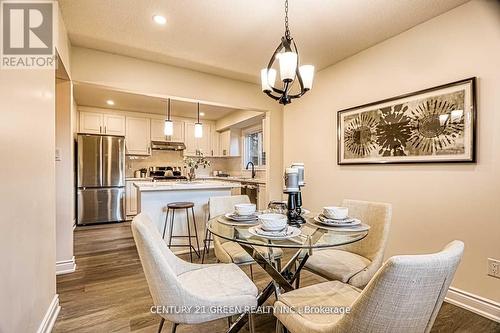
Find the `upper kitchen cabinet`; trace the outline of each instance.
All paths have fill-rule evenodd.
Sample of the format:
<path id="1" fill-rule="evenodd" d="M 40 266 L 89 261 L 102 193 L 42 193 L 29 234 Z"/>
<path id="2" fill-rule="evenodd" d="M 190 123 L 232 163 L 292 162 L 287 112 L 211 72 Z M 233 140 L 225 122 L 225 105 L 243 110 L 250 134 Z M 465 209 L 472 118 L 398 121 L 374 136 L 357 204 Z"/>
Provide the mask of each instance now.
<path id="1" fill-rule="evenodd" d="M 189 156 L 195 156 L 199 150 L 204 156 L 214 156 L 211 144 L 211 124 L 203 124 L 203 134 L 202 138 L 195 138 L 194 134 L 195 122 L 185 122 L 185 140 L 186 150 L 184 151 L 184 155 Z"/>
<path id="2" fill-rule="evenodd" d="M 112 114 L 106 114 L 94 112 L 80 112 L 79 131 L 80 133 L 95 134 L 121 135 L 125 135 L 125 116 L 118 115 Z"/>
<path id="3" fill-rule="evenodd" d="M 151 155 L 151 133 L 150 120 L 149 118 L 135 117 L 130 117 L 126 116 L 126 153 L 129 155 Z"/>
<path id="4" fill-rule="evenodd" d="M 235 130 L 229 129 L 231 130 L 226 130 L 220 133 L 219 140 L 219 156 L 226 157 L 235 157 L 240 156 L 240 142 L 241 130 Z"/>
<path id="5" fill-rule="evenodd" d="M 151 141 L 161 141 L 180 142 L 184 142 L 184 121 L 173 121 L 173 136 L 164 136 L 164 120 L 158 119 L 151 119 Z"/>
<path id="6" fill-rule="evenodd" d="M 118 115 L 112 114 L 103 114 L 104 126 L 104 134 L 124 136 L 125 134 L 125 116 Z"/>

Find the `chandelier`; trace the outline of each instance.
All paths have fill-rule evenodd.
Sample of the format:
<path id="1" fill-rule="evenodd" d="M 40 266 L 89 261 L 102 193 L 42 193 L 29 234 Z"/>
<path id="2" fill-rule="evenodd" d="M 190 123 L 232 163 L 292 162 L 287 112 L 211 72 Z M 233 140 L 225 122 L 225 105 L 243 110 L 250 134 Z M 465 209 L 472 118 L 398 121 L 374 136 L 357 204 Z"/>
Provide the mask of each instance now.
<path id="1" fill-rule="evenodd" d="M 296 44 L 291 36 L 288 24 L 288 0 L 285 0 L 285 34 L 281 39 L 280 43 L 273 54 L 269 62 L 267 68 L 261 69 L 261 79 L 262 91 L 272 98 L 276 100 L 281 104 L 285 105 L 291 103 L 292 99 L 299 98 L 311 89 L 314 75 L 314 65 L 303 65 L 299 67 L 299 56 Z M 272 68 L 276 59 L 278 58 L 280 78 L 282 82 L 282 88 L 280 89 L 275 87 L 277 73 L 276 69 Z M 291 95 L 291 89 L 297 79 L 301 91 Z"/>

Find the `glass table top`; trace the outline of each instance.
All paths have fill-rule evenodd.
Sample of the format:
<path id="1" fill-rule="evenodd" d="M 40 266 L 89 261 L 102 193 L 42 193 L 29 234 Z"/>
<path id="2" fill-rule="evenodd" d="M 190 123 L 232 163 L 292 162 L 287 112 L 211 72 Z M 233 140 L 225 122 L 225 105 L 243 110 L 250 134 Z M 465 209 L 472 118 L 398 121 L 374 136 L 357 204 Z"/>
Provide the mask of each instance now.
<path id="1" fill-rule="evenodd" d="M 239 222 L 231 220 L 222 215 L 214 218 L 208 221 L 207 226 L 208 230 L 214 235 L 224 239 L 242 244 L 253 246 L 262 246 L 280 248 L 311 249 L 316 248 L 325 248 L 339 246 L 349 244 L 360 240 L 367 236 L 369 227 L 366 225 L 355 227 L 342 228 L 323 225 L 314 220 L 315 215 L 311 213 L 304 216 L 306 223 L 300 226 L 291 237 L 287 238 L 268 237 L 256 234 L 255 227 L 260 225 L 258 222 Z"/>

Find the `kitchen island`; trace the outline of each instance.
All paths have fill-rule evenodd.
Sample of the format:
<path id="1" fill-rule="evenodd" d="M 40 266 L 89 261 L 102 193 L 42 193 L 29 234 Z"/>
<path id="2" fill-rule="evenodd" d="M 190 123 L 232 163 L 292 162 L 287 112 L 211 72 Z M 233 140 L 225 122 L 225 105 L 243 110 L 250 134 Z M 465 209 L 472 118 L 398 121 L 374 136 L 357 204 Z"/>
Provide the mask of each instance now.
<path id="1" fill-rule="evenodd" d="M 183 202 L 188 201 L 194 203 L 194 210 L 198 235 L 198 239 L 201 250 L 203 247 L 203 242 L 206 226 L 205 226 L 208 216 L 208 202 L 210 197 L 219 196 L 230 196 L 233 188 L 239 188 L 241 185 L 237 183 L 211 180 L 196 180 L 191 182 L 185 181 L 163 181 L 157 182 L 139 181 L 132 183 L 137 189 L 137 209 L 138 213 L 145 213 L 152 219 L 161 234 L 164 228 L 167 209 L 167 204 L 173 202 Z M 174 235 L 188 235 L 187 223 L 185 210 L 177 210 L 174 219 Z M 188 247 L 173 247 L 172 250 L 177 254 L 189 252 Z M 171 244 L 187 244 L 189 240 L 185 239 L 174 238 Z M 165 236 L 167 242 L 170 231 L 168 224 Z M 194 235 L 194 231 L 191 223 L 191 234 Z M 191 222 L 191 211 L 189 217 Z M 192 242 L 196 243 L 193 238 Z"/>

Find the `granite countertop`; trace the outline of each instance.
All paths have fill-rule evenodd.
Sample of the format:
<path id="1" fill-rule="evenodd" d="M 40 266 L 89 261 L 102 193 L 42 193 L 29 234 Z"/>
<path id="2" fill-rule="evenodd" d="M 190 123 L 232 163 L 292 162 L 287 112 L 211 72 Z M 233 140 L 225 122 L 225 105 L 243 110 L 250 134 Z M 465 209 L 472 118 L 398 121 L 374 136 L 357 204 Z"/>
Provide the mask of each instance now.
<path id="1" fill-rule="evenodd" d="M 140 181 L 134 182 L 134 186 L 136 186 L 139 191 L 162 191 L 185 190 L 210 189 L 232 188 L 236 188 L 240 187 L 240 184 L 228 182 L 207 180 L 196 180 L 191 182 L 185 181 L 160 181 L 162 182 Z"/>
<path id="2" fill-rule="evenodd" d="M 266 184 L 266 180 L 265 179 L 255 178 L 249 178 L 234 176 L 225 177 L 209 176 L 201 176 L 197 178 L 200 179 L 217 180 L 221 181 L 240 182 L 241 182 L 257 184 L 261 184 L 265 185 Z"/>
<path id="3" fill-rule="evenodd" d="M 151 181 L 154 179 L 151 177 L 143 177 L 139 178 L 135 177 L 126 177 L 125 180 L 128 181 Z"/>

